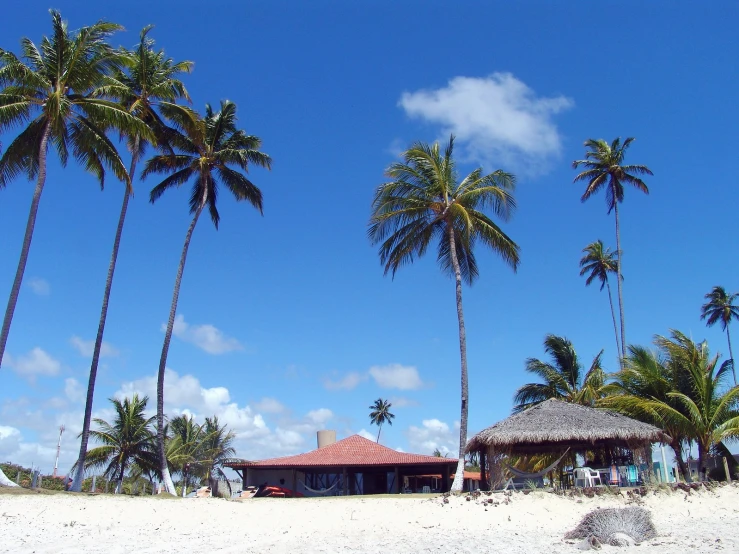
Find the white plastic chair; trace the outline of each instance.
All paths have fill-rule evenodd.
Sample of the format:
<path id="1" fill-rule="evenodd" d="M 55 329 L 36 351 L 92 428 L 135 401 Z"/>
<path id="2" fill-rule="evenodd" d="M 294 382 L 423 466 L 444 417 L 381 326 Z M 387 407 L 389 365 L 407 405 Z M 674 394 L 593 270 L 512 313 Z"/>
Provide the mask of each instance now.
<path id="1" fill-rule="evenodd" d="M 574 481 L 575 487 L 592 487 L 596 486 L 596 480 L 598 485 L 602 485 L 600 474 L 598 472 L 587 467 L 583 467 L 574 469 Z"/>
<path id="2" fill-rule="evenodd" d="M 423 486 L 422 491 L 422 493 L 426 494 L 430 494 L 431 493 L 431 489 L 430 486 Z"/>

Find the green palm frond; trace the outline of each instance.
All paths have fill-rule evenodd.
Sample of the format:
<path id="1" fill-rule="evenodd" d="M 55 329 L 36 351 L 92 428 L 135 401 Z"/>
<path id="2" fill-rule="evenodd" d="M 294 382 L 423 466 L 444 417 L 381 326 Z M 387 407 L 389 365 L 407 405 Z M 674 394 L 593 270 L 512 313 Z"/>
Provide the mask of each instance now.
<path id="1" fill-rule="evenodd" d="M 499 170 L 485 176 L 479 167 L 459 181 L 453 154 L 454 137 L 452 137 L 442 153 L 439 144 L 414 143 L 402 155 L 403 161 L 391 164 L 385 171 L 389 181 L 379 186 L 373 200 L 368 235 L 372 243 L 380 246 L 379 254 L 385 273 L 394 275 L 399 268 L 423 256 L 432 241 L 438 241 L 437 260 L 444 273 L 453 275 L 452 253 L 449 236 L 451 231 L 463 280 L 469 284 L 473 283 L 479 275 L 474 246 L 480 241 L 502 257 L 505 263 L 516 270 L 520 259 L 519 247 L 482 210 L 489 210 L 503 221 L 508 221 L 515 210 L 516 204 L 512 192 L 515 186 L 515 176 Z"/>

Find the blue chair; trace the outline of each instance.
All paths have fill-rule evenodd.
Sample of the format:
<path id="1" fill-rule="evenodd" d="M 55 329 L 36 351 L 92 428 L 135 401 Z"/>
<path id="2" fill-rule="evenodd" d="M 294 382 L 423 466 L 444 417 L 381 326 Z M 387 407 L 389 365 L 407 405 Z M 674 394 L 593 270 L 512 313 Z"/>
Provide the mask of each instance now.
<path id="1" fill-rule="evenodd" d="M 627 468 L 627 479 L 629 486 L 633 486 L 639 484 L 640 480 L 637 468 L 635 465 L 628 465 Z"/>

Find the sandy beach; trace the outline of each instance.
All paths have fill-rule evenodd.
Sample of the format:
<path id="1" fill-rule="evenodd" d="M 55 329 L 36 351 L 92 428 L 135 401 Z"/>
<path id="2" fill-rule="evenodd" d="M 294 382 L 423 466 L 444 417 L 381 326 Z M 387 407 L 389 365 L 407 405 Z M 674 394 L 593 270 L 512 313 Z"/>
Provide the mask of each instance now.
<path id="1" fill-rule="evenodd" d="M 64 552 L 149 553 L 204 552 L 411 553 L 469 552 L 546 553 L 579 552 L 578 541 L 563 540 L 564 534 L 576 526 L 585 514 L 597 508 L 624 506 L 633 501 L 625 496 L 563 497 L 544 492 L 518 493 L 508 499 L 500 494 L 467 500 L 463 497 L 442 498 L 366 497 L 311 499 L 255 499 L 244 501 L 229 501 L 218 499 L 174 499 L 104 495 L 40 494 L 0 494 L 0 552 L 27 553 Z M 621 548 L 604 545 L 601 551 L 626 552 L 739 552 L 739 486 L 733 485 L 710 490 L 648 493 L 638 504 L 650 510 L 659 536 L 637 546 Z M 497 505 L 482 502 L 491 497 Z"/>

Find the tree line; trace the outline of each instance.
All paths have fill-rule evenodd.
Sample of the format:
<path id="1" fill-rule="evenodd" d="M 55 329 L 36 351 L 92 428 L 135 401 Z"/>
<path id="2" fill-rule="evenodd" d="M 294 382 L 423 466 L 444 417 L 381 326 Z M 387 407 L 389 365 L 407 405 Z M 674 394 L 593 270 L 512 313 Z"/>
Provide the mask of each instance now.
<path id="1" fill-rule="evenodd" d="M 247 176 L 250 165 L 271 169 L 272 159 L 261 150 L 261 139 L 237 128 L 236 104 L 225 99 L 216 110 L 208 103 L 202 115 L 188 105 L 192 101 L 180 77 L 192 71 L 192 61 L 176 62 L 154 47 L 150 26 L 144 28 L 134 49 L 114 48 L 108 40 L 123 27 L 103 20 L 72 32 L 57 10 L 50 10 L 52 30 L 38 45 L 26 37 L 21 40 L 19 56 L 0 47 L 0 133 L 20 126 L 21 130 L 0 156 L 0 189 L 21 175 L 36 182 L 16 272 L 0 332 L 0 361 L 1 365 L 30 250 L 40 200 L 46 181 L 48 151 L 55 150 L 63 167 L 71 157 L 104 184 L 108 171 L 123 183 L 123 199 L 112 248 L 90 370 L 80 449 L 73 490 L 80 491 L 87 453 L 95 383 L 119 247 L 137 166 L 151 149 L 152 153 L 137 176 L 142 180 L 154 175 L 165 176 L 150 192 L 149 199 L 153 204 L 168 190 L 192 182 L 189 206 L 192 219 L 188 228 L 176 274 L 169 316 L 160 358 L 157 382 L 157 454 L 160 476 L 168 493 L 175 494 L 167 463 L 164 405 L 165 370 L 183 273 L 191 237 L 202 213 L 206 208 L 216 229 L 220 219 L 217 204 L 219 189 L 225 187 L 237 201 L 245 201 L 262 213 L 262 192 Z M 128 164 L 112 137 L 122 136 L 129 158 Z"/>

